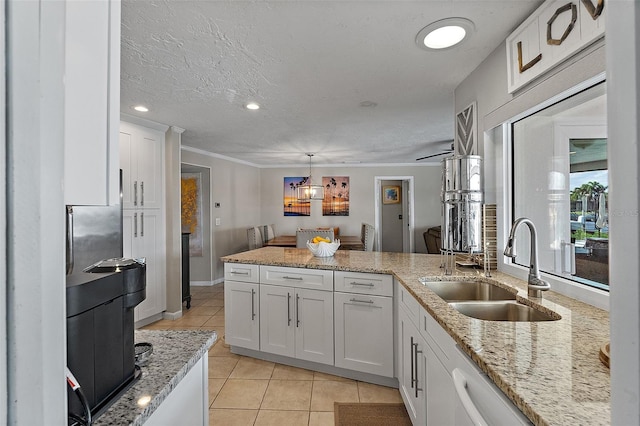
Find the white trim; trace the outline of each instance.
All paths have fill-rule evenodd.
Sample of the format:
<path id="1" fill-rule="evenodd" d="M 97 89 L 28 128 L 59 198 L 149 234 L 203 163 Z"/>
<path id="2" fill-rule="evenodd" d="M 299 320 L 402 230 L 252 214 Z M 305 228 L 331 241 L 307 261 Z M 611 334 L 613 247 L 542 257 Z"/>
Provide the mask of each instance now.
<path id="1" fill-rule="evenodd" d="M 168 130 L 170 126 L 150 120 L 131 115 L 124 113 L 120 113 L 120 120 L 130 123 L 160 131 L 164 133 Z"/>
<path id="2" fill-rule="evenodd" d="M 413 253 L 415 250 L 414 234 L 415 222 L 414 216 L 415 204 L 414 176 L 374 176 L 374 215 L 375 237 L 374 246 L 379 252 L 381 249 L 381 202 L 380 196 L 382 184 L 380 183 L 384 180 L 395 180 L 408 181 L 409 185 L 409 252 Z"/>
<path id="3" fill-rule="evenodd" d="M 578 93 L 605 80 L 605 73 L 601 73 L 513 117 L 502 124 L 503 135 L 502 146 L 502 176 L 497 176 L 497 182 L 501 182 L 503 192 L 496 194 L 497 206 L 497 234 L 498 270 L 521 279 L 527 280 L 528 269 L 524 267 L 510 263 L 510 259 L 502 255 L 506 238 L 513 220 L 511 208 L 512 202 L 513 184 L 512 179 L 513 173 L 512 166 L 512 124 L 547 107 Z M 543 278 L 550 282 L 552 290 L 564 295 L 606 310 L 609 310 L 609 293 L 580 284 L 570 280 L 541 272 Z"/>
<path id="4" fill-rule="evenodd" d="M 306 167 L 301 164 L 278 164 L 262 165 L 243 160 L 238 159 L 220 154 L 213 153 L 205 150 L 185 145 L 181 145 L 182 150 L 209 157 L 221 159 L 228 161 L 263 169 L 280 168 L 287 168 Z M 350 163 L 326 164 L 313 164 L 314 168 L 318 167 L 329 168 L 360 168 L 383 167 L 440 167 L 440 162 L 436 163 L 360 163 L 356 164 Z"/>
<path id="5" fill-rule="evenodd" d="M 214 285 L 213 281 L 190 281 L 190 286 L 193 287 L 201 287 L 212 286 Z"/>
<path id="6" fill-rule="evenodd" d="M 166 320 L 176 320 L 182 317 L 183 316 L 183 312 L 181 309 L 180 311 L 172 312 L 168 312 L 166 311 L 162 313 L 162 318 Z"/>
<path id="7" fill-rule="evenodd" d="M 174 125 L 170 126 L 170 129 L 174 132 L 181 135 L 183 133 L 187 130 L 186 129 L 178 127 L 179 126 L 172 126 Z"/>
<path id="8" fill-rule="evenodd" d="M 215 285 L 224 284 L 224 277 L 216 279 L 213 282 L 214 287 Z"/>

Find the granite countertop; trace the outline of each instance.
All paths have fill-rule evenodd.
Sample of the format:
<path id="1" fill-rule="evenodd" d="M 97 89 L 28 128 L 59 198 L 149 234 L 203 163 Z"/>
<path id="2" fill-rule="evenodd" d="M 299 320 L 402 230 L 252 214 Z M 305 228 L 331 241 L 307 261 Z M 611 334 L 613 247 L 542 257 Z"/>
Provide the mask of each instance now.
<path id="1" fill-rule="evenodd" d="M 209 348 L 215 343 L 217 336 L 215 332 L 207 331 L 190 331 L 136 330 L 135 335 L 135 343 L 145 342 L 153 344 L 153 351 L 146 366 L 142 366 L 142 377 L 130 388 L 93 423 L 95 426 L 116 425 L 142 425 L 151 415 L 192 368 L 202 357 L 207 355 Z M 138 403 L 143 400 L 147 403 Z"/>
<path id="2" fill-rule="evenodd" d="M 393 274 L 401 283 L 454 339 L 457 343 L 533 423 L 538 425 L 555 424 L 610 424 L 610 372 L 599 360 L 599 348 L 609 341 L 609 312 L 550 291 L 545 292 L 542 299 L 527 299 L 527 282 L 493 270 L 490 278 L 485 278 L 482 270 L 469 268 L 457 268 L 451 276 L 445 276 L 440 266 L 440 255 L 347 251 L 338 251 L 332 258 L 315 258 L 308 250 L 276 247 L 267 247 L 223 257 L 222 262 L 241 263 Z M 465 316 L 456 311 L 437 295 L 420 283 L 419 278 L 426 277 L 433 280 L 451 280 L 461 276 L 470 276 L 502 286 L 516 288 L 518 292 L 518 300 L 543 310 L 549 310 L 563 317 L 556 321 L 534 322 L 516 322 L 484 321 Z"/>

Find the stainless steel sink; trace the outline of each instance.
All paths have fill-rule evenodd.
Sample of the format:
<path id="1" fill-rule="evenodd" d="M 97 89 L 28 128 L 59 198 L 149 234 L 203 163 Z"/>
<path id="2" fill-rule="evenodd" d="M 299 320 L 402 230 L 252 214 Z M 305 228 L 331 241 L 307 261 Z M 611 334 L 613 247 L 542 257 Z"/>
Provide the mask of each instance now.
<path id="1" fill-rule="evenodd" d="M 426 281 L 420 280 L 424 285 L 446 301 L 448 302 L 457 301 L 481 301 L 504 300 L 516 300 L 516 293 L 486 282 L 476 281 Z"/>
<path id="2" fill-rule="evenodd" d="M 561 318 L 558 314 L 551 315 L 515 301 L 486 301 L 484 302 L 461 302 L 449 303 L 449 305 L 464 315 L 475 318 L 490 321 L 525 321 L 529 322 L 536 321 L 553 321 Z"/>

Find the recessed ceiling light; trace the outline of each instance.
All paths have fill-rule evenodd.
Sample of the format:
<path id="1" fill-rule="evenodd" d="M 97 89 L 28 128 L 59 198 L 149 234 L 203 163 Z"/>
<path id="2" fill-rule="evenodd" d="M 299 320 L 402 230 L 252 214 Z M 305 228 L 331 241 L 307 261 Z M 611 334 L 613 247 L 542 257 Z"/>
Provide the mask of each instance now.
<path id="1" fill-rule="evenodd" d="M 254 102 L 250 102 L 246 104 L 246 108 L 250 110 L 256 110 L 260 109 L 260 105 L 258 103 Z"/>
<path id="2" fill-rule="evenodd" d="M 430 24 L 418 32 L 416 39 L 418 46 L 427 50 L 440 50 L 449 48 L 457 45 L 467 38 L 475 29 L 472 21 L 464 18 L 447 18 Z"/>
<path id="3" fill-rule="evenodd" d="M 133 109 L 140 112 L 148 112 L 149 110 L 148 108 L 142 105 L 138 105 L 133 108 Z"/>

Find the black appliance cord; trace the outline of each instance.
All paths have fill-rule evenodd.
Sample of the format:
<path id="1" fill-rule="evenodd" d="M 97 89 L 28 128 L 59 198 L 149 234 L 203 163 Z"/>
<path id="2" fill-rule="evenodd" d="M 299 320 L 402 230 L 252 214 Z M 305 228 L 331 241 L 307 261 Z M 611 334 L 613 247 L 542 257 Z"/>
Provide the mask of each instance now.
<path id="1" fill-rule="evenodd" d="M 89 404 L 79 384 L 69 369 L 67 367 L 67 383 L 72 389 L 74 393 L 78 398 L 83 408 L 85 414 L 85 418 L 81 418 L 81 417 L 73 413 L 68 413 L 68 416 L 79 424 L 85 426 L 91 426 L 93 423 L 93 421 Z"/>

